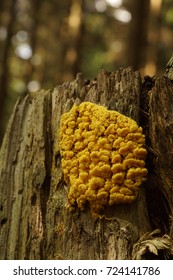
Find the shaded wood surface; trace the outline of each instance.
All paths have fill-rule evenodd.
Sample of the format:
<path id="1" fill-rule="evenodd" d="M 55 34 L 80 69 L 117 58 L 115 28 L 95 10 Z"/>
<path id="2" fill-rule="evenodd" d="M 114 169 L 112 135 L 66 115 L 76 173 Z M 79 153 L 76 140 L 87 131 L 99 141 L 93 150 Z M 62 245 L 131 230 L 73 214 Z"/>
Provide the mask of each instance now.
<path id="1" fill-rule="evenodd" d="M 149 87 L 141 83 L 140 73 L 129 68 L 125 69 L 120 69 L 112 73 L 101 71 L 95 81 L 86 82 L 79 73 L 74 81 L 65 83 L 50 91 L 41 91 L 18 100 L 10 120 L 8 126 L 0 152 L 0 259 L 132 259 L 133 246 L 145 233 L 157 228 L 161 228 L 161 234 L 171 234 L 171 223 L 170 219 L 173 207 L 172 186 L 173 180 L 172 173 L 173 169 L 171 153 L 173 148 L 171 144 L 173 139 L 172 112 L 171 104 L 173 88 L 172 83 L 165 78 L 159 78 Z M 147 144 L 150 149 L 147 161 L 149 173 L 147 182 L 142 186 L 137 199 L 133 204 L 108 207 L 103 211 L 105 216 L 101 219 L 95 219 L 91 216 L 89 207 L 82 212 L 77 209 L 73 212 L 69 212 L 67 195 L 69 187 L 64 183 L 59 150 L 59 123 L 62 113 L 69 111 L 75 102 L 79 104 L 84 101 L 88 101 L 103 105 L 112 110 L 116 110 L 136 120 L 141 125 L 145 125 L 144 130 L 147 136 Z M 146 108 L 142 103 L 146 103 Z"/>

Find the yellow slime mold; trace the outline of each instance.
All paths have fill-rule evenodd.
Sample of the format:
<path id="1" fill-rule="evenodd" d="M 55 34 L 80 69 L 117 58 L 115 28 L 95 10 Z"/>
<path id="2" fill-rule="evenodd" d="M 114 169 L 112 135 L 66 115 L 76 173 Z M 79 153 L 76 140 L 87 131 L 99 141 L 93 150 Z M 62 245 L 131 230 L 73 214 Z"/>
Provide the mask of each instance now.
<path id="1" fill-rule="evenodd" d="M 142 183 L 146 178 L 147 174 L 147 170 L 145 167 L 145 160 L 147 152 L 144 146 L 145 141 L 145 137 L 142 133 L 142 128 L 138 126 L 135 121 L 116 111 L 109 111 L 106 107 L 97 105 L 90 102 L 82 102 L 79 106 L 74 105 L 70 111 L 62 115 L 60 125 L 60 151 L 62 158 L 62 166 L 64 174 L 64 179 L 69 187 L 68 199 L 71 207 L 77 204 L 82 211 L 86 203 L 89 203 L 93 214 L 97 213 L 107 205 L 127 203 L 131 203 L 136 199 L 140 187 Z"/>

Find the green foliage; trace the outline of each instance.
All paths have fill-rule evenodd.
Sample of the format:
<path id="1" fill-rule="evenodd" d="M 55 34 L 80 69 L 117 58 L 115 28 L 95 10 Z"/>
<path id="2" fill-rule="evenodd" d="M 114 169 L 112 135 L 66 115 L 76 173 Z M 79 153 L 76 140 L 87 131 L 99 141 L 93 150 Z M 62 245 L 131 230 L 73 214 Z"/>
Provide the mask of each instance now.
<path id="1" fill-rule="evenodd" d="M 173 25 L 173 7 L 171 8 L 170 9 L 166 11 L 165 18 L 165 20 L 169 25 Z"/>

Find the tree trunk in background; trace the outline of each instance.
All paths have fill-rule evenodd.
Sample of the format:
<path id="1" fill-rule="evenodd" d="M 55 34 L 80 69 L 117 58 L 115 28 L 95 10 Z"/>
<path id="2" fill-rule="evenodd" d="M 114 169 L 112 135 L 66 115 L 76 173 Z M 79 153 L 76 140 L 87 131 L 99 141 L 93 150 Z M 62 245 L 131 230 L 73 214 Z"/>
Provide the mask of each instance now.
<path id="1" fill-rule="evenodd" d="M 172 240 L 173 236 L 173 223 L 170 219 L 173 209 L 173 175 L 172 149 L 173 129 L 172 122 L 173 110 L 171 106 L 173 97 L 173 86 L 170 81 L 165 78 L 158 78 L 155 82 L 149 79 L 142 84 L 139 72 L 135 72 L 130 68 L 118 70 L 112 73 L 101 71 L 98 75 L 97 81 L 85 82 L 80 73 L 74 81 L 65 83 L 51 91 L 39 91 L 33 95 L 29 95 L 17 102 L 7 128 L 0 154 L 0 259 L 133 259 L 172 258 L 173 254 Z M 69 212 L 67 196 L 68 188 L 63 179 L 60 154 L 57 148 L 59 144 L 58 134 L 60 117 L 65 112 L 69 111 L 74 103 L 78 104 L 84 101 L 88 101 L 103 105 L 112 110 L 116 110 L 134 119 L 144 127 L 149 151 L 147 162 L 149 173 L 147 182 L 142 186 L 137 200 L 132 205 L 115 205 L 104 210 L 105 217 L 94 219 L 91 215 L 89 207 L 82 212 L 77 209 L 73 212 Z M 158 257 L 150 248 L 156 239 L 159 243 L 160 247 L 155 246 Z M 157 228 L 162 230 L 157 232 L 151 232 Z"/>
<path id="2" fill-rule="evenodd" d="M 148 30 L 149 17 L 150 9 L 150 0 L 133 0 L 131 3 L 132 7 L 131 8 L 132 18 L 130 27 L 129 38 L 129 42 L 127 52 L 131 55 L 127 55 L 128 61 L 128 65 L 133 65 L 134 69 L 138 69 L 142 68 L 145 64 L 146 60 L 146 55 L 148 43 L 147 40 L 148 40 L 147 36 Z"/>
<path id="3" fill-rule="evenodd" d="M 164 12 L 167 4 L 166 1 L 161 0 L 159 1 L 150 1 L 150 8 L 149 25 L 147 37 L 148 39 L 148 46 L 147 48 L 145 68 L 143 72 L 144 75 L 151 75 L 149 76 L 159 75 L 159 72 L 162 73 L 163 66 L 161 68 L 161 72 L 160 69 L 159 69 L 161 65 L 164 65 L 165 61 L 168 61 L 169 57 L 171 56 L 172 52 L 165 57 L 162 46 L 163 44 L 163 35 L 165 32 L 164 28 L 165 28 L 164 18 L 165 16 Z"/>
<path id="4" fill-rule="evenodd" d="M 38 36 L 37 35 L 39 24 L 39 17 L 40 13 L 41 1 L 40 0 L 36 1 L 32 0 L 34 1 L 31 1 L 31 11 L 30 11 L 32 19 L 32 24 L 30 28 L 33 31 L 29 30 L 27 30 L 30 35 L 30 46 L 32 50 L 33 56 L 36 55 L 37 40 Z M 34 80 L 35 77 L 34 76 L 36 68 L 34 63 L 30 63 L 30 61 L 27 68 L 28 68 L 26 75 L 25 74 L 24 79 L 26 87 L 23 93 L 23 95 L 26 95 L 28 91 L 28 89 L 27 87 L 29 82 L 33 80 L 32 79 Z"/>
<path id="5" fill-rule="evenodd" d="M 83 43 L 84 24 L 83 21 L 84 17 L 83 13 L 84 7 L 84 1 L 80 0 L 72 0 L 71 3 L 70 11 L 68 21 L 68 37 L 66 34 L 66 39 L 64 46 L 64 64 L 63 62 L 64 70 L 64 75 L 63 79 L 64 81 L 71 80 L 74 78 L 75 74 L 76 73 L 80 71 L 80 67 L 81 51 Z"/>
<path id="6" fill-rule="evenodd" d="M 9 55 L 11 47 L 11 40 L 13 33 L 13 26 L 15 21 L 16 15 L 16 10 L 15 12 L 16 4 L 17 0 L 12 0 L 9 9 L 9 22 L 7 28 L 7 36 L 5 42 L 3 51 L 1 71 L 0 80 L 0 129 L 0 144 L 1 144 L 4 132 L 4 126 L 3 122 L 5 118 L 4 117 L 4 108 L 6 99 L 8 92 L 9 69 Z"/>

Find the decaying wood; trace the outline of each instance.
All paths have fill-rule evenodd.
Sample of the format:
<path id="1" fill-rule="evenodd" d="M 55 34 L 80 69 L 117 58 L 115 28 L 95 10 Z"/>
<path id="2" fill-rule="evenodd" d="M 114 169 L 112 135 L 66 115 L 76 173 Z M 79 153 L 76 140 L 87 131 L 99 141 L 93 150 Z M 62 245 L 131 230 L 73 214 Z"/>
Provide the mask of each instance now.
<path id="1" fill-rule="evenodd" d="M 170 102 L 173 97 L 173 85 L 165 78 L 157 79 L 150 92 L 150 125 L 147 137 L 150 148 L 149 154 L 153 156 L 148 159 L 149 174 L 147 183 L 142 186 L 138 198 L 133 204 L 108 207 L 104 210 L 104 218 L 95 220 L 92 216 L 88 207 L 82 212 L 77 209 L 73 212 L 69 211 L 67 198 L 68 186 L 64 183 L 59 150 L 59 123 L 62 113 L 69 111 L 75 102 L 79 104 L 83 101 L 89 101 L 103 105 L 112 110 L 116 110 L 134 119 L 139 123 L 141 119 L 141 101 L 142 84 L 140 74 L 130 68 L 120 69 L 112 73 L 101 71 L 96 80 L 87 83 L 79 73 L 75 80 L 56 87 L 53 91 L 40 91 L 35 94 L 27 96 L 18 100 L 8 125 L 0 153 L 0 255 L 0 259 L 132 259 L 132 253 L 133 245 L 145 234 L 158 227 L 157 219 L 162 221 L 161 234 L 170 234 L 171 224 L 169 217 L 173 208 L 172 186 L 173 178 L 171 172 L 173 168 L 171 153 L 172 153 L 173 127 L 171 122 L 172 114 Z M 158 202 L 153 202 L 159 191 L 166 218 L 160 213 Z M 157 209 L 160 216 L 157 217 Z M 150 188 L 152 194 L 150 198 Z"/>
<path id="2" fill-rule="evenodd" d="M 170 233 L 170 226 L 173 214 L 173 105 L 173 85 L 171 81 L 164 77 L 160 78 L 156 79 L 155 85 L 150 93 L 150 123 L 149 132 L 153 156 L 154 156 L 154 165 L 152 171 L 149 178 L 148 187 L 152 189 L 152 194 L 149 200 L 150 200 L 149 205 L 151 205 L 153 200 L 153 206 L 151 211 L 153 212 L 155 222 L 159 225 L 163 232 L 169 233 L 173 239 L 173 234 L 172 229 Z"/>

